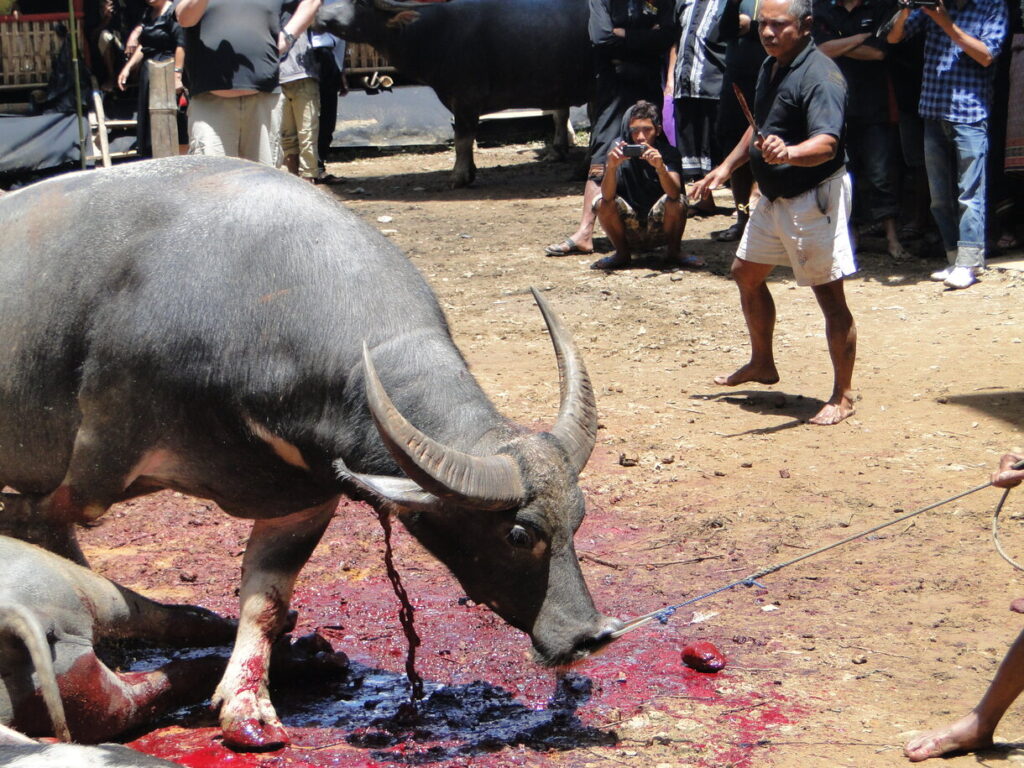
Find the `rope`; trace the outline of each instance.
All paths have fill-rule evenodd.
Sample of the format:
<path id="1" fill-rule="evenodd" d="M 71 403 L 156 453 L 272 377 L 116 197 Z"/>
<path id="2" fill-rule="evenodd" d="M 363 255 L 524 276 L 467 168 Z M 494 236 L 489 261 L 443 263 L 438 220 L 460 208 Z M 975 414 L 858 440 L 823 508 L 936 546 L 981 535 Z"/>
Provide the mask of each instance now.
<path id="1" fill-rule="evenodd" d="M 992 521 L 992 533 L 993 541 L 997 551 L 1002 558 L 1013 567 L 1020 571 L 1024 571 L 1024 567 L 1017 562 L 1006 553 L 1003 548 L 1000 541 L 998 527 L 1000 514 L 1010 492 L 1008 487 L 1004 492 L 994 511 Z"/>
<path id="2" fill-rule="evenodd" d="M 653 611 L 628 621 L 611 633 L 610 639 L 614 640 L 654 620 L 664 624 L 679 609 L 741 585 L 762 587 L 756 580 L 802 561 L 847 544 L 890 526 L 894 525 L 936 508 L 992 486 L 991 481 L 973 488 L 871 528 L 781 563 L 761 569 L 748 576 L 683 602 Z M 993 528 L 997 549 L 1004 558 L 1018 569 L 1024 570 L 1004 553 L 998 541 L 997 525 L 998 515 L 1009 492 L 1008 488 L 997 506 L 993 524 Z"/>

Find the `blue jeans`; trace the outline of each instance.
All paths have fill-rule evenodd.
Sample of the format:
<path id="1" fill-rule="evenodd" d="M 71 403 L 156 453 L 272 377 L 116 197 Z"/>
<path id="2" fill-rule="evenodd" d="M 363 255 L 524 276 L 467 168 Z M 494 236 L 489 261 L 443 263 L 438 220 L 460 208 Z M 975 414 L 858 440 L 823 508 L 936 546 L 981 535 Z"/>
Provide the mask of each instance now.
<path id="1" fill-rule="evenodd" d="M 931 211 L 939 230 L 947 254 L 956 266 L 984 267 L 986 220 L 986 166 L 988 150 L 987 120 L 969 124 L 926 118 L 924 122 L 924 143 L 925 161 L 931 197 Z"/>

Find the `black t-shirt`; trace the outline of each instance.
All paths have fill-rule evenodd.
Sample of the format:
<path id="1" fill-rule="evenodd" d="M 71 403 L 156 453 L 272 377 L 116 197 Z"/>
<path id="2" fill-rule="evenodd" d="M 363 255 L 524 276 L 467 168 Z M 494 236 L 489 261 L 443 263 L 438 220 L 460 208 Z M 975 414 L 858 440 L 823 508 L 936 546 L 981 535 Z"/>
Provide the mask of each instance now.
<path id="1" fill-rule="evenodd" d="M 794 197 L 815 187 L 834 173 L 845 163 L 845 114 L 847 98 L 847 86 L 842 74 L 833 61 L 816 49 L 813 42 L 809 42 L 788 67 L 781 67 L 773 78 L 772 71 L 777 59 L 768 57 L 761 67 L 756 88 L 753 110 L 758 127 L 763 136 L 777 135 L 788 145 L 795 145 L 819 134 L 830 134 L 838 139 L 837 152 L 832 160 L 814 167 L 798 167 L 787 164 L 771 165 L 764 162 L 760 152 L 751 141 L 749 152 L 753 174 L 762 192 L 771 200 L 781 197 Z"/>
<path id="2" fill-rule="evenodd" d="M 850 12 L 837 0 L 818 0 L 814 6 L 814 41 L 818 45 L 829 41 L 861 34 L 866 32 L 872 34 L 863 45 L 884 51 L 888 48 L 884 38 L 875 35 L 876 30 L 892 15 L 891 6 L 875 0 L 864 0 Z M 888 120 L 889 105 L 888 96 L 888 67 L 885 60 L 859 60 L 844 55 L 833 59 L 846 79 L 849 90 L 847 119 L 856 119 L 868 122 L 884 122 Z"/>
<path id="3" fill-rule="evenodd" d="M 172 8 L 155 19 L 151 19 L 148 15 L 143 20 L 143 24 L 139 37 L 139 42 L 145 59 L 165 60 L 173 56 L 177 47 L 185 47 L 185 33 L 178 23 Z"/>
<path id="4" fill-rule="evenodd" d="M 623 198 L 633 209 L 641 219 L 645 219 L 653 205 L 665 194 L 655 168 L 642 158 L 628 158 L 617 168 L 617 178 L 616 195 Z M 659 133 L 651 145 L 660 152 L 667 171 L 681 173 L 681 156 L 677 149 L 670 144 L 663 133 Z M 621 123 L 620 139 L 629 143 L 631 138 L 628 128 L 632 108 L 625 113 Z"/>
<path id="5" fill-rule="evenodd" d="M 199 23 L 186 29 L 186 68 L 189 78 L 191 95 L 195 95 L 214 90 L 248 89 L 265 92 L 278 91 L 279 60 L 277 43 L 283 0 L 209 0 L 206 10 Z"/>

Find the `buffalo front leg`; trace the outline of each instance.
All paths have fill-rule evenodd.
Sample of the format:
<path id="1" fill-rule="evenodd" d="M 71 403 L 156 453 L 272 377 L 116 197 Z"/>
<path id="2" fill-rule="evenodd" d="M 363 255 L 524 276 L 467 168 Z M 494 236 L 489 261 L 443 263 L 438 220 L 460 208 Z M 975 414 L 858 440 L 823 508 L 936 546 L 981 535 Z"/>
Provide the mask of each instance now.
<path id="1" fill-rule="evenodd" d="M 288 743 L 288 737 L 271 703 L 268 688 L 268 666 L 272 644 L 287 622 L 289 605 L 296 577 L 319 541 L 331 518 L 339 499 L 335 498 L 323 505 L 282 518 L 256 521 L 243 559 L 239 622 L 235 644 L 227 669 L 213 697 L 213 705 L 220 705 L 220 720 L 225 744 L 240 750 L 264 750 L 276 748 Z"/>
<path id="2" fill-rule="evenodd" d="M 554 124 L 554 133 L 552 146 L 550 152 L 550 160 L 565 161 L 568 157 L 569 145 L 575 142 L 575 135 L 569 120 L 569 109 L 559 109 L 552 113 Z"/>
<path id="3" fill-rule="evenodd" d="M 479 122 L 479 114 L 474 111 L 470 112 L 455 110 L 454 116 L 455 150 L 456 156 L 455 165 L 451 178 L 452 189 L 467 186 L 474 181 L 476 174 L 476 168 L 473 154 L 475 137 Z"/>

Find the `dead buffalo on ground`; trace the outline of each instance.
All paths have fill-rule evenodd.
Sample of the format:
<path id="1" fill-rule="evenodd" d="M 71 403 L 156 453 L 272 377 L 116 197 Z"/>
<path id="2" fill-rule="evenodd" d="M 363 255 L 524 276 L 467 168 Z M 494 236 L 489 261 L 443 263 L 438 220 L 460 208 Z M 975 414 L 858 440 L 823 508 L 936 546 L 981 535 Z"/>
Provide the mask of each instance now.
<path id="1" fill-rule="evenodd" d="M 577 478 L 594 445 L 598 419 L 591 384 L 573 342 L 544 300 L 535 293 L 555 350 L 561 381 L 560 412 L 552 430 L 537 435 L 501 417 L 467 369 L 434 295 L 406 257 L 387 239 L 318 189 L 274 169 L 235 159 L 184 156 L 65 176 L 27 187 L 0 200 L 0 467 L 0 482 L 19 491 L 4 495 L 0 526 L 82 561 L 72 524 L 97 518 L 118 501 L 166 488 L 214 500 L 229 514 L 255 520 L 243 561 L 238 635 L 230 662 L 214 696 L 227 743 L 242 748 L 263 748 L 288 739 L 268 698 L 267 661 L 272 642 L 285 622 L 295 580 L 345 493 L 398 516 L 412 534 L 450 568 L 470 597 L 530 635 L 538 661 L 554 666 L 577 661 L 608 642 L 619 622 L 597 613 L 572 546 L 585 509 Z"/>
<path id="2" fill-rule="evenodd" d="M 138 638 L 165 645 L 213 645 L 227 643 L 234 637 L 235 624 L 199 607 L 167 606 L 152 601 L 62 557 L 22 541 L 0 535 L 0 689 L 0 724 L 33 736 L 54 735 L 64 741 L 99 742 L 151 721 L 158 714 L 209 697 L 225 665 L 224 658 L 211 656 L 173 662 L 153 671 L 120 673 L 109 668 L 96 654 L 96 646 L 106 641 Z"/>
<path id="3" fill-rule="evenodd" d="M 569 106 L 584 104 L 590 99 L 594 81 L 593 58 L 588 32 L 588 0 L 451 0 L 442 3 L 400 2 L 393 0 L 339 0 L 320 9 L 317 23 L 342 39 L 374 45 L 403 74 L 431 87 L 454 118 L 456 160 L 451 183 L 456 188 L 472 183 L 476 175 L 472 151 L 480 115 L 511 108 L 535 108 L 556 110 L 555 152 L 565 156 L 568 145 L 567 119 Z"/>

